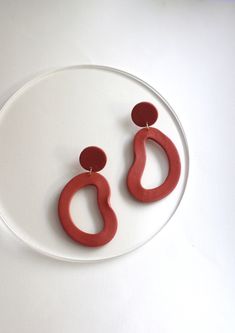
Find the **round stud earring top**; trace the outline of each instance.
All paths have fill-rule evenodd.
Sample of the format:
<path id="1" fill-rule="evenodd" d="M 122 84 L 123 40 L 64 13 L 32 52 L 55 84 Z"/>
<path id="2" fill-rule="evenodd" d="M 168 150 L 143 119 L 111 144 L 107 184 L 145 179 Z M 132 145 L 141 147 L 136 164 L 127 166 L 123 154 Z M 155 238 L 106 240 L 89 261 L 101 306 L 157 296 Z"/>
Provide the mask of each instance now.
<path id="1" fill-rule="evenodd" d="M 89 146 L 82 151 L 79 158 L 80 163 L 83 168 L 87 170 L 96 172 L 102 170 L 106 164 L 107 160 L 106 154 L 105 153 L 101 148 L 93 146 Z"/>
<path id="2" fill-rule="evenodd" d="M 137 104 L 136 104 L 133 109 L 131 115 L 133 121 L 137 126 L 142 127 L 146 127 L 153 125 L 156 121 L 158 117 L 158 112 L 155 106 L 152 104 L 148 102 L 141 102 Z"/>

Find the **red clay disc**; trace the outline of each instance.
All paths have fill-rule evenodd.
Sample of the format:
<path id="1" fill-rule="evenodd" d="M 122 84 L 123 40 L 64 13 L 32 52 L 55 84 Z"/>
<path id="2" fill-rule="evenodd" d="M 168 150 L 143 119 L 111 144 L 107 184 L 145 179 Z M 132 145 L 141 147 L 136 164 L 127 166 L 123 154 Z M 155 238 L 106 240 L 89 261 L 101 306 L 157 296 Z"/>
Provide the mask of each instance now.
<path id="1" fill-rule="evenodd" d="M 152 104 L 148 102 L 141 102 L 134 106 L 134 107 L 131 114 L 132 119 L 135 124 L 140 127 L 144 127 L 148 125 L 149 126 L 153 125 L 156 121 L 158 117 L 158 112 L 155 106 Z"/>
<path id="2" fill-rule="evenodd" d="M 102 170 L 106 164 L 107 158 L 105 153 L 101 148 L 93 146 L 91 146 L 86 148 L 81 152 L 79 160 L 82 167 L 87 170 L 91 170 L 95 172 Z"/>

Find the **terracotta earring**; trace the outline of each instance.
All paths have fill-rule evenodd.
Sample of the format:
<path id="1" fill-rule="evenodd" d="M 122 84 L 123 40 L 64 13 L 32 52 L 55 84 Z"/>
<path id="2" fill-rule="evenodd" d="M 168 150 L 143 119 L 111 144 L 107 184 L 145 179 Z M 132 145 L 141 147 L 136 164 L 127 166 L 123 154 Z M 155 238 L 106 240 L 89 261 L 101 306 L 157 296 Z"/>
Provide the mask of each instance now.
<path id="1" fill-rule="evenodd" d="M 140 127 L 145 127 L 137 132 L 134 138 L 134 161 L 128 173 L 127 180 L 127 185 L 129 190 L 133 197 L 139 201 L 147 203 L 148 202 L 153 202 L 162 199 L 171 193 L 176 186 L 179 180 L 181 169 L 179 154 L 174 144 L 167 136 L 157 129 L 149 126 L 154 124 L 158 117 L 158 111 L 153 104 L 146 102 L 142 102 L 134 106 L 131 115 L 132 119 L 135 124 Z M 167 155 L 169 167 L 169 172 L 164 182 L 158 187 L 151 189 L 146 189 L 141 186 L 141 178 L 145 167 L 146 159 L 145 144 L 146 140 L 152 140 L 161 146 Z"/>
<path id="2" fill-rule="evenodd" d="M 83 245 L 90 247 L 94 247 L 101 246 L 111 241 L 115 234 L 117 229 L 117 219 L 115 214 L 110 205 L 109 199 L 110 197 L 110 188 L 108 182 L 102 175 L 96 172 L 104 168 L 107 160 L 106 156 L 103 150 L 97 147 L 91 146 L 83 150 L 80 155 L 80 163 L 83 168 L 89 171 L 76 176 L 67 183 L 60 195 L 58 206 L 58 212 L 61 224 L 68 235 L 75 241 Z M 80 189 L 90 185 L 96 187 L 97 191 L 97 198 L 98 206 L 102 216 L 104 224 L 103 229 L 99 232 L 95 234 L 90 234 L 79 229 L 73 222 L 70 213 L 70 205 L 73 195 Z"/>

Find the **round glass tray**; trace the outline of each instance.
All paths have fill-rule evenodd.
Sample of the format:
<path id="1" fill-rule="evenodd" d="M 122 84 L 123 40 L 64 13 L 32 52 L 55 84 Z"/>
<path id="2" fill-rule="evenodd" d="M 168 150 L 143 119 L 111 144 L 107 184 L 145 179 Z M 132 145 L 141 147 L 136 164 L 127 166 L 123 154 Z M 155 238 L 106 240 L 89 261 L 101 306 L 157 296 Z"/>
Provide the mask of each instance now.
<path id="1" fill-rule="evenodd" d="M 158 92 L 141 80 L 123 71 L 103 66 L 81 65 L 56 70 L 33 79 L 16 92 L 5 104 L 0 113 L 0 215 L 5 224 L 22 240 L 30 246 L 44 254 L 58 259 L 84 262 L 116 257 L 131 251 L 144 244 L 160 231 L 173 215 L 181 200 L 186 186 L 189 163 L 187 142 L 181 125 L 174 111 Z M 65 184 L 74 176 L 84 171 L 79 164 L 78 158 L 81 151 L 89 145 L 99 146 L 106 152 L 108 159 L 106 166 L 100 173 L 108 180 L 111 190 L 111 205 L 118 217 L 118 230 L 113 240 L 104 246 L 97 248 L 89 248 L 78 244 L 68 237 L 62 228 L 57 215 L 58 198 Z M 153 126 L 159 129 L 174 142 L 180 155 L 182 169 L 179 183 L 173 192 L 165 198 L 157 202 L 146 204 L 136 201 L 129 193 L 126 186 L 126 176 L 133 159 L 133 137 L 139 129 L 131 120 L 131 111 L 134 105 L 142 101 L 149 101 L 157 107 L 159 114 L 158 120 Z M 71 213 L 76 224 L 86 232 L 97 233 L 102 227 L 102 221 L 97 205 L 95 188 L 87 187 L 76 194 L 71 204 Z M 166 156 L 159 146 L 150 142 L 146 145 L 147 153 L 147 163 L 141 183 L 147 188 L 155 187 L 161 183 L 167 175 L 168 165 Z"/>

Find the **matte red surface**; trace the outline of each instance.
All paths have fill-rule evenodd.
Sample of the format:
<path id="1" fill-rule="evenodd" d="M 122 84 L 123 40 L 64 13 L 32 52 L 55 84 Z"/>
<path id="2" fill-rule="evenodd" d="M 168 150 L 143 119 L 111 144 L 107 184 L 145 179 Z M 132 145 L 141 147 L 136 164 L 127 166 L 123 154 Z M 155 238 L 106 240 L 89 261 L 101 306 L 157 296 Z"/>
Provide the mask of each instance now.
<path id="1" fill-rule="evenodd" d="M 144 127 L 153 125 L 156 121 L 158 117 L 158 112 L 155 106 L 152 104 L 148 102 L 141 102 L 134 106 L 131 115 L 133 121 L 137 126 Z"/>
<path id="2" fill-rule="evenodd" d="M 151 202 L 159 200 L 165 197 L 173 191 L 177 184 L 180 176 L 181 168 L 180 160 L 178 152 L 175 146 L 171 140 L 165 135 L 160 131 L 152 127 L 148 129 L 146 128 L 141 129 L 135 136 L 134 141 L 134 160 L 133 164 L 130 169 L 128 174 L 127 181 L 128 188 L 131 194 L 138 200 L 142 202 Z M 145 142 L 148 139 L 153 140 L 161 146 L 164 150 L 167 156 L 169 165 L 169 170 L 168 175 L 163 183 L 159 186 L 155 188 L 151 189 L 146 189 L 142 187 L 141 183 L 141 179 L 144 169 L 146 161 Z"/>
<path id="3" fill-rule="evenodd" d="M 115 214 L 109 203 L 110 193 L 110 188 L 108 183 L 106 179 L 101 175 L 97 173 L 84 173 L 75 177 L 69 181 L 62 191 L 59 199 L 58 210 L 59 217 L 62 225 L 67 234 L 75 241 L 81 244 L 86 246 L 93 247 L 101 246 L 109 242 L 114 236 L 116 232 L 117 228 L 117 219 Z M 89 185 L 97 187 L 97 198 L 98 206 L 104 222 L 103 229 L 99 232 L 95 234 L 86 233 L 81 230 L 74 224 L 70 214 L 70 206 L 71 200 L 74 194 L 80 189 Z"/>
<path id="4" fill-rule="evenodd" d="M 105 152 L 100 148 L 95 146 L 91 146 L 86 148 L 81 152 L 79 160 L 82 167 L 87 170 L 98 171 L 102 170 L 104 167 L 106 163 L 107 159 Z"/>

